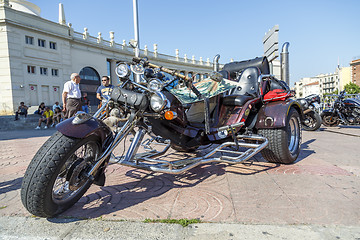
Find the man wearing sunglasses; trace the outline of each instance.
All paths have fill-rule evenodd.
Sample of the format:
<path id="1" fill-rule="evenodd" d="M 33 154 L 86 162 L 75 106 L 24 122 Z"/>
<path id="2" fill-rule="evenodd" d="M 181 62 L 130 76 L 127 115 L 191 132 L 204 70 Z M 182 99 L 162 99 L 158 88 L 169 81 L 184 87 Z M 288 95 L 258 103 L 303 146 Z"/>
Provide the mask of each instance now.
<path id="1" fill-rule="evenodd" d="M 96 92 L 97 93 L 96 97 L 101 101 L 104 100 L 104 96 L 106 95 L 110 95 L 114 86 L 110 84 L 110 80 L 108 76 L 103 76 L 101 82 L 102 80 L 102 82 L 101 86 L 99 86 Z"/>

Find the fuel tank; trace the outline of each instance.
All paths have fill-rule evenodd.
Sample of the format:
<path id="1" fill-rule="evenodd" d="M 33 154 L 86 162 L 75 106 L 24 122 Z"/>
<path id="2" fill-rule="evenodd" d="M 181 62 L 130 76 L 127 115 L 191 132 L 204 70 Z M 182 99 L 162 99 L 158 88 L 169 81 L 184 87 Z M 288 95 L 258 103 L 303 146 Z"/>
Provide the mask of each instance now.
<path id="1" fill-rule="evenodd" d="M 343 102 L 345 106 L 350 107 L 359 107 L 360 109 L 360 100 L 353 98 L 347 98 L 349 99 L 345 99 Z"/>

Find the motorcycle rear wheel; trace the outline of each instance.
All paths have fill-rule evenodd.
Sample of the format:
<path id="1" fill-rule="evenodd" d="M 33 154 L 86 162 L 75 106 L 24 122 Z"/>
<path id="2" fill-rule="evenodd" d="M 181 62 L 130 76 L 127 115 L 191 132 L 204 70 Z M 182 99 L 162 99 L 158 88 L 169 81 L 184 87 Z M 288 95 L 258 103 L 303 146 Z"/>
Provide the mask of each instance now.
<path id="1" fill-rule="evenodd" d="M 33 214 L 40 217 L 51 217 L 63 212 L 68 209 L 78 201 L 88 189 L 92 183 L 84 174 L 95 164 L 95 160 L 99 157 L 101 150 L 99 139 L 95 136 L 91 136 L 84 139 L 77 139 L 68 137 L 57 131 L 53 136 L 50 137 L 38 151 L 32 160 L 26 171 L 22 184 L 21 191 L 21 199 L 23 204 L 28 211 Z"/>
<path id="2" fill-rule="evenodd" d="M 328 112 L 330 113 L 324 113 L 322 116 L 322 124 L 327 127 L 335 127 L 339 125 L 340 123 L 340 121 L 338 117 L 336 116 L 332 116 L 332 113 Z"/>
<path id="3" fill-rule="evenodd" d="M 300 152 L 301 138 L 301 126 L 299 114 L 294 108 L 291 108 L 287 117 L 286 126 L 282 128 L 276 129 L 259 129 L 259 134 L 267 138 L 269 142 L 267 147 L 261 151 L 261 153 L 265 160 L 274 163 L 290 164 L 294 162 L 297 158 Z"/>
<path id="4" fill-rule="evenodd" d="M 305 114 L 304 118 L 305 118 L 302 125 L 303 125 L 303 129 L 307 131 L 314 131 L 320 128 L 321 124 L 321 118 L 317 112 L 312 111 L 310 112 Z"/>

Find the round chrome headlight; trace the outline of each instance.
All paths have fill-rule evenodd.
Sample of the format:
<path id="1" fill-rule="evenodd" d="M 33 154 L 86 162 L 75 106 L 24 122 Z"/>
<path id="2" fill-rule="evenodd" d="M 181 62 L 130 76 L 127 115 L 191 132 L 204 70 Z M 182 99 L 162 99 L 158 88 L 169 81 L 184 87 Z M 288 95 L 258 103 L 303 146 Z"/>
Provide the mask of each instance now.
<path id="1" fill-rule="evenodd" d="M 121 78 L 125 78 L 129 77 L 131 72 L 129 66 L 125 63 L 121 63 L 116 67 L 115 71 L 116 75 L 120 77 Z"/>
<path id="2" fill-rule="evenodd" d="M 150 107 L 151 107 L 153 111 L 158 112 L 162 111 L 164 109 L 168 102 L 168 100 L 165 95 L 159 92 L 153 93 L 150 99 Z"/>
<path id="3" fill-rule="evenodd" d="M 158 92 L 162 90 L 163 86 L 163 84 L 160 80 L 156 79 L 151 79 L 148 83 L 147 87 L 149 87 L 147 88 L 154 92 Z"/>

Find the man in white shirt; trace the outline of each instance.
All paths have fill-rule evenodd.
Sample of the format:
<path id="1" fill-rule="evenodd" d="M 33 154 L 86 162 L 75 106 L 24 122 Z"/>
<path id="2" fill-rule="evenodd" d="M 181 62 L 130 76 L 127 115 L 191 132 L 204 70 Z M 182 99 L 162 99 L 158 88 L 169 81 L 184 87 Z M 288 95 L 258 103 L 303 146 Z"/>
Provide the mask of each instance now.
<path id="1" fill-rule="evenodd" d="M 81 92 L 79 86 L 81 79 L 78 73 L 72 73 L 70 78 L 72 79 L 64 84 L 64 87 L 62 95 L 63 106 L 63 110 L 65 113 L 65 118 L 69 118 L 74 116 L 75 115 L 77 111 L 81 111 L 81 102 L 80 100 L 81 96 Z"/>

